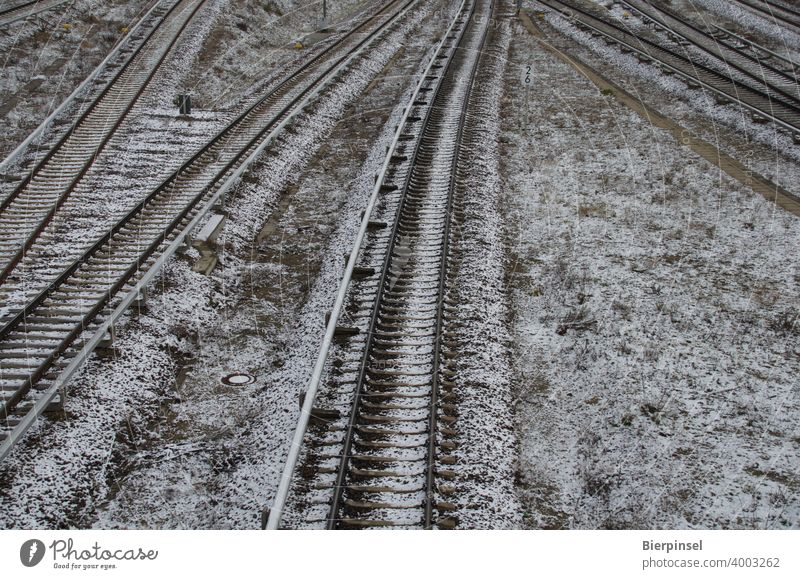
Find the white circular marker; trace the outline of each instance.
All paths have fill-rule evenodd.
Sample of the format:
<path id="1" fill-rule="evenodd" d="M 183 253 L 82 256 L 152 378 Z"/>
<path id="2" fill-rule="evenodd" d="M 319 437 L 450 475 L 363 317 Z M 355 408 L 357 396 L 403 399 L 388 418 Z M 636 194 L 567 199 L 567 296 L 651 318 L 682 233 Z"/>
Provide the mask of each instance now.
<path id="1" fill-rule="evenodd" d="M 221 381 L 226 384 L 231 385 L 245 385 L 253 383 L 256 380 L 254 376 L 244 373 L 232 373 L 222 378 Z"/>

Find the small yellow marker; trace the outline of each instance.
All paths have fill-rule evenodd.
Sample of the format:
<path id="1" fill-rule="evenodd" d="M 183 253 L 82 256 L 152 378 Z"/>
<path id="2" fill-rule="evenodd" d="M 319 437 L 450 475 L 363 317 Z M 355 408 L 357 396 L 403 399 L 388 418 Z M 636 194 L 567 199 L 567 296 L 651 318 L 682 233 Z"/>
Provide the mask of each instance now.
<path id="1" fill-rule="evenodd" d="M 72 24 L 68 23 L 63 23 L 62 26 L 64 29 L 68 31 L 72 29 L 73 28 Z"/>
<path id="2" fill-rule="evenodd" d="M 129 29 L 127 26 L 124 26 L 120 28 L 120 32 L 124 34 L 128 33 Z"/>
<path id="3" fill-rule="evenodd" d="M 303 44 L 299 41 L 296 41 L 294 45 L 294 48 L 297 49 L 301 49 L 303 48 Z"/>

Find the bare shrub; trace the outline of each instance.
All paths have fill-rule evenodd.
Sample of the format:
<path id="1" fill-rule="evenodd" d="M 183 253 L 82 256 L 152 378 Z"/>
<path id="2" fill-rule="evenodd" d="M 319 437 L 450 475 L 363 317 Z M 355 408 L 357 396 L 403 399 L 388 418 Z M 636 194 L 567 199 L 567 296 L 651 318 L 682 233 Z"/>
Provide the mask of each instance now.
<path id="1" fill-rule="evenodd" d="M 560 335 L 564 335 L 569 329 L 579 332 L 585 331 L 596 327 L 598 321 L 592 316 L 588 307 L 584 305 L 577 309 L 569 312 L 562 320 L 556 331 Z"/>

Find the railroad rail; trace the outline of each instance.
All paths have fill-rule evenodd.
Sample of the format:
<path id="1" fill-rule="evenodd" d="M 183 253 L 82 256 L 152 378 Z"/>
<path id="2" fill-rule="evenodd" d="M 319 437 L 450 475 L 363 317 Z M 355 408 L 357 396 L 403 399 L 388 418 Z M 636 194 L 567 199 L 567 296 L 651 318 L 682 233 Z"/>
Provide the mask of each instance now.
<path id="1" fill-rule="evenodd" d="M 0 202 L 0 285 L 26 256 L 30 260 L 39 259 L 37 255 L 27 255 L 36 240 L 47 228 L 58 211 L 80 184 L 98 155 L 106 146 L 135 105 L 183 32 L 206 0 L 181 0 L 169 8 L 163 7 L 154 14 L 164 17 L 160 23 L 135 50 L 113 78 L 64 135 L 22 180 L 18 186 Z M 0 298 L 7 298 L 13 287 L 0 286 Z"/>
<path id="2" fill-rule="evenodd" d="M 278 529 L 285 509 L 305 522 L 330 529 L 383 527 L 400 528 L 452 528 L 457 523 L 450 513 L 455 507 L 446 499 L 454 490 L 450 466 L 455 460 L 452 352 L 446 347 L 447 319 L 452 309 L 445 299 L 456 191 L 465 185 L 458 179 L 465 162 L 461 146 L 467 110 L 494 5 L 490 0 L 463 2 L 412 96 L 378 178 L 343 278 L 313 375 L 306 392 L 295 437 L 266 526 Z M 332 339 L 338 330 L 350 335 L 346 343 L 332 353 Z M 345 314 L 358 332 L 336 326 Z M 302 469 L 296 470 L 301 447 L 306 451 Z M 385 222 L 372 222 L 376 212 L 390 219 Z M 324 390 L 317 394 L 324 377 Z"/>
<path id="3" fill-rule="evenodd" d="M 767 94 L 770 98 L 783 101 L 796 106 L 800 103 L 800 87 L 797 79 L 791 70 L 787 71 L 779 65 L 774 66 L 770 59 L 760 58 L 758 54 L 745 50 L 725 37 L 716 37 L 696 26 L 676 13 L 663 6 L 656 6 L 647 0 L 624 0 L 622 4 L 645 19 L 654 23 L 669 33 L 676 34 L 711 56 L 715 60 L 721 61 L 720 69 L 730 75 L 735 71 L 741 74 L 742 80 Z"/>
<path id="4" fill-rule="evenodd" d="M 687 56 L 662 46 L 652 41 L 635 35 L 615 23 L 600 17 L 566 0 L 538 0 L 572 23 L 606 39 L 611 44 L 616 44 L 637 55 L 640 61 L 651 63 L 655 61 L 663 72 L 677 74 L 685 79 L 690 86 L 703 87 L 712 92 L 720 102 L 735 103 L 753 113 L 754 121 L 770 121 L 790 133 L 796 142 L 800 142 L 800 110 L 798 106 L 771 98 L 769 94 L 742 82 L 726 74 L 694 61 Z"/>
<path id="5" fill-rule="evenodd" d="M 71 0 L 33 0 L 28 2 L 5 8 L 0 8 L 0 27 L 2 27 L 40 13 L 54 8 Z"/>
<path id="6" fill-rule="evenodd" d="M 752 53 L 754 57 L 761 61 L 772 61 L 772 66 L 777 68 L 797 79 L 797 71 L 800 70 L 800 65 L 783 55 L 777 53 L 763 46 L 732 31 L 714 24 L 712 24 L 715 31 L 712 35 L 715 39 L 730 45 L 734 45 L 741 50 L 745 49 Z"/>
<path id="7" fill-rule="evenodd" d="M 156 0 L 144 14 L 134 23 L 130 29 L 122 35 L 106 56 L 95 68 L 73 91 L 59 106 L 55 109 L 4 159 L 0 163 L 0 178 L 9 179 L 16 169 L 15 164 L 19 164 L 21 158 L 31 145 L 41 147 L 44 133 L 60 116 L 63 112 L 85 94 L 92 84 L 103 82 L 100 77 L 109 70 L 123 66 L 131 57 L 137 46 L 146 40 L 148 35 L 141 31 L 158 25 L 166 11 L 164 7 L 168 0 Z M 88 100 L 90 96 L 86 95 L 81 98 Z"/>
<path id="8" fill-rule="evenodd" d="M 158 271 L 264 149 L 332 82 L 386 32 L 399 24 L 418 0 L 395 0 L 342 36 L 243 112 L 117 222 L 78 256 L 0 328 L 0 353 L 3 363 L 0 385 L 0 460 L 4 459 L 24 433 L 62 392 L 63 387 L 120 316 Z"/>
<path id="9" fill-rule="evenodd" d="M 775 3 L 768 0 L 735 0 L 739 3 L 752 9 L 761 15 L 774 22 L 788 25 L 796 30 L 800 30 L 800 10 L 796 10 L 787 6 Z"/>

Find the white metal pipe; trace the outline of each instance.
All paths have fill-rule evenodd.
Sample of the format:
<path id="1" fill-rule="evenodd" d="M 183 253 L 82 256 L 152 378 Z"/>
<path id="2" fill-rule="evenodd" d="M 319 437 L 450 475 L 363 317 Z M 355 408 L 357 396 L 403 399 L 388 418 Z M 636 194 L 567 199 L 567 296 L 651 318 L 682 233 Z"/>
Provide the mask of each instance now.
<path id="1" fill-rule="evenodd" d="M 315 399 L 335 330 L 363 240 L 364 240 L 372 211 L 377 202 L 379 191 L 407 119 L 420 90 L 440 50 L 453 28 L 467 1 L 462 0 L 453 20 L 437 46 L 430 61 L 423 72 L 421 78 L 408 102 L 385 159 L 363 217 L 336 298 L 321 346 L 305 396 L 299 419 L 279 485 L 269 515 L 266 528 L 272 530 L 278 529 L 290 488 L 292 476 L 296 465 Z"/>

